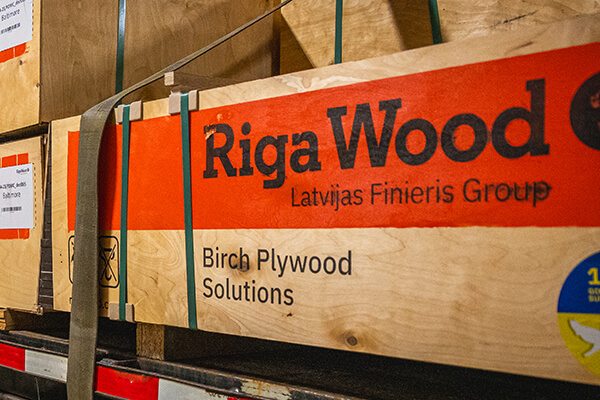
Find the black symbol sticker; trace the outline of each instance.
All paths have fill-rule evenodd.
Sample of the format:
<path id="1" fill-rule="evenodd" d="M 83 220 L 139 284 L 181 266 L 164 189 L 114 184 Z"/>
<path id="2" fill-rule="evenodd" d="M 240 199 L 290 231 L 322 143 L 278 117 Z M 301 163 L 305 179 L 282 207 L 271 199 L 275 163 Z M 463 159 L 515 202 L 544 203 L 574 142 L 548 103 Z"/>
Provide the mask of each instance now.
<path id="1" fill-rule="evenodd" d="M 102 287 L 115 288 L 119 286 L 119 243 L 117 238 L 113 236 L 100 236 L 98 240 L 99 260 L 99 285 Z M 74 235 L 69 238 L 69 255 L 69 278 L 71 283 L 73 283 L 73 269 L 74 247 Z"/>
<path id="2" fill-rule="evenodd" d="M 570 116 L 571 125 L 573 130 L 576 135 L 584 144 L 593 149 L 600 150 L 600 73 L 597 73 L 585 81 L 577 91 L 573 98 L 571 103 Z"/>

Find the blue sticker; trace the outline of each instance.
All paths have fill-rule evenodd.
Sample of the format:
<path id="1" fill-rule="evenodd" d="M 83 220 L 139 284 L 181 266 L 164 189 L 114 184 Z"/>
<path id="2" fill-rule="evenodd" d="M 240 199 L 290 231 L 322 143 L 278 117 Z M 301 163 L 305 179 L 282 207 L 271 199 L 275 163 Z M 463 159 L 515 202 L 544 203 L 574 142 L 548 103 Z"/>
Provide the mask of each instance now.
<path id="1" fill-rule="evenodd" d="M 600 253 L 597 253 L 587 258 L 577 265 L 567 278 L 560 293 L 558 304 L 558 313 L 565 313 L 594 314 L 600 314 Z"/>

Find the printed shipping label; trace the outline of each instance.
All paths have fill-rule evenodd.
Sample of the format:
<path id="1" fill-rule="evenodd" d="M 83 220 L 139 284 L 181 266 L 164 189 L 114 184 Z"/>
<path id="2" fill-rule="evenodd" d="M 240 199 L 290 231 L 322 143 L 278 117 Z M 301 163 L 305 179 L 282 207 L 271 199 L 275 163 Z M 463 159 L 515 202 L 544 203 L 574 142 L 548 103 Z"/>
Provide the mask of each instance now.
<path id="1" fill-rule="evenodd" d="M 6 50 L 32 40 L 33 20 L 33 0 L 0 0 L 0 51 Z"/>
<path id="2" fill-rule="evenodd" d="M 33 164 L 26 164 L 10 167 L 0 168 L 0 229 L 21 229 L 34 227 L 34 205 L 33 178 Z"/>

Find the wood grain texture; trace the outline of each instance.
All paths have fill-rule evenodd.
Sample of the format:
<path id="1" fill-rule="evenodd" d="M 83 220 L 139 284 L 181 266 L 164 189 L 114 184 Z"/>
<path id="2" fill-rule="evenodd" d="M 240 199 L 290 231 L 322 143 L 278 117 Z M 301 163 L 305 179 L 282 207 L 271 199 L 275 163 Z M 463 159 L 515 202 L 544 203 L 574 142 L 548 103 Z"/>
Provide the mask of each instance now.
<path id="1" fill-rule="evenodd" d="M 70 310 L 71 284 L 69 277 L 69 232 L 67 226 L 67 148 L 68 132 L 79 130 L 80 117 L 72 117 L 72 118 L 55 121 L 51 123 L 51 141 L 52 163 L 51 175 L 52 207 L 53 274 L 54 308 L 63 311 Z"/>
<path id="2" fill-rule="evenodd" d="M 361 1 L 353 0 L 345 0 L 344 5 L 342 32 L 343 39 L 342 46 L 342 61 L 354 61 L 386 54 L 395 53 L 405 48 L 392 10 L 388 1 L 378 0 Z M 300 2 L 292 2 L 282 10 L 282 15 L 312 64 L 316 67 L 321 67 L 332 64 L 334 59 L 335 23 L 336 0 L 308 0 Z M 402 1 L 405 7 L 412 2 Z"/>
<path id="3" fill-rule="evenodd" d="M 24 153 L 29 153 L 29 163 L 33 163 L 34 205 L 34 227 L 29 230 L 29 237 L 25 239 L 4 239 L 0 240 L 0 287 L 0 307 L 32 311 L 38 311 L 38 296 L 40 272 L 40 244 L 43 228 L 43 185 L 42 138 L 37 137 L 29 139 L 7 143 L 0 145 L 0 157 Z"/>
<path id="4" fill-rule="evenodd" d="M 569 19 L 581 15 L 592 14 L 600 12 L 600 3 L 593 0 L 559 0 L 555 1 L 541 0 L 522 1 L 500 0 L 480 0 L 474 1 L 452 0 L 438 0 L 439 12 L 443 42 L 458 40 L 464 38 L 484 35 L 495 32 L 516 30 L 527 27 Z"/>
<path id="5" fill-rule="evenodd" d="M 195 246 L 197 313 L 199 329 L 208 331 L 500 371 L 595 384 L 600 384 L 600 379 L 580 365 L 566 347 L 559 332 L 556 308 L 561 287 L 569 272 L 582 260 L 600 248 L 600 228 L 475 228 L 456 228 L 195 231 Z M 137 322 L 187 327 L 186 277 L 183 262 L 183 231 L 130 231 L 129 236 L 129 301 L 135 305 Z M 270 262 L 257 269 L 257 249 L 272 249 L 279 255 L 344 257 L 352 250 L 352 276 L 290 272 L 272 271 Z M 237 289 L 248 281 L 249 286 L 293 290 L 294 305 L 255 301 L 238 301 L 210 296 L 217 284 L 225 286 L 228 280 Z M 240 247 L 250 256 L 249 271 L 203 267 L 203 248 L 217 248 L 223 253 L 238 253 Z M 57 303 L 57 308 L 68 311 L 68 304 Z"/>
<path id="6" fill-rule="evenodd" d="M 118 10 L 118 2 L 109 2 L 101 0 L 88 1 L 65 4 L 44 0 L 42 5 L 41 72 L 41 102 L 40 119 L 47 122 L 80 114 L 94 105 L 115 93 Z"/>
<path id="7" fill-rule="evenodd" d="M 453 228 L 273 230 L 207 230 L 194 232 L 198 326 L 202 330 L 485 369 L 600 385 L 600 378 L 580 364 L 562 341 L 557 322 L 557 300 L 563 283 L 573 267 L 600 248 L 600 228 L 469 228 Z M 346 63 L 202 92 L 200 98 L 201 109 L 467 64 L 595 42 L 600 39 L 598 15 L 481 38 L 449 43 L 357 62 Z M 139 231 L 129 231 L 129 302 L 134 304 L 137 322 L 187 327 L 187 301 L 183 231 Z M 66 137 L 68 130 L 77 130 L 77 118 L 53 123 L 55 158 L 53 182 L 55 233 L 66 246 L 69 233 L 66 226 Z M 331 257 L 338 260 L 352 253 L 352 275 L 286 271 L 282 275 L 267 262 L 258 270 L 258 249 L 281 255 Z M 247 283 L 251 287 L 269 289 L 292 290 L 293 305 L 270 301 L 230 300 L 215 296 L 216 284 L 240 287 Z M 249 256 L 249 271 L 227 268 L 204 267 L 204 247 L 230 254 L 242 250 Z M 69 310 L 70 283 L 64 271 L 67 263 L 64 251 L 55 258 L 55 302 L 57 309 Z M 167 115 L 167 99 L 149 103 L 144 117 Z M 114 301 L 117 288 L 104 294 Z M 64 279 L 58 283 L 59 269 Z"/>
<path id="8" fill-rule="evenodd" d="M 230 1 L 223 0 L 209 1 L 198 1 L 153 0 L 151 1 L 128 1 L 127 6 L 127 18 L 125 48 L 125 63 L 124 86 L 132 85 L 161 69 L 214 41 L 267 10 L 273 1 L 256 0 Z M 269 17 L 182 69 L 182 71 L 199 75 L 220 77 L 243 81 L 262 78 L 271 76 L 271 42 L 273 34 L 273 17 Z M 167 96 L 170 92 L 159 82 L 145 88 L 128 98 L 127 102 L 136 99 L 154 99 Z"/>
<path id="9" fill-rule="evenodd" d="M 27 52 L 21 56 L 0 64 L 0 104 L 5 112 L 0 119 L 0 133 L 35 124 L 41 121 L 47 122 L 80 114 L 115 93 L 118 3 L 96 0 L 65 5 L 57 2 L 36 0 L 34 4 L 34 39 L 27 44 Z M 274 2 L 261 0 L 227 1 L 192 1 L 184 2 L 164 0 L 142 1 L 127 1 L 125 44 L 124 87 L 132 85 L 192 52 L 201 48 L 265 11 Z M 206 76 L 217 76 L 242 81 L 271 76 L 271 59 L 273 31 L 272 18 L 268 18 L 217 49 L 209 55 L 187 67 L 185 71 Z M 139 99 L 155 99 L 168 95 L 168 90 L 159 83 L 130 96 L 127 102 Z"/>
<path id="10" fill-rule="evenodd" d="M 0 63 L 0 108 L 1 112 L 0 121 L 0 133 L 36 124 L 39 120 L 39 104 L 40 88 L 39 84 L 40 62 L 40 0 L 33 0 L 33 39 L 26 44 L 26 52 L 22 55 Z"/>
<path id="11" fill-rule="evenodd" d="M 343 61 L 354 61 L 392 53 L 402 50 L 432 45 L 432 36 L 428 5 L 427 1 L 389 0 L 391 1 L 371 0 L 366 2 L 352 1 L 344 1 L 343 32 Z M 561 1 L 540 0 L 528 1 L 490 0 L 467 1 L 463 0 L 438 0 L 439 16 L 443 42 L 447 42 L 499 32 L 511 31 L 526 27 L 559 21 L 582 15 L 600 12 L 600 4 L 593 0 Z M 310 0 L 301 2 L 294 2 L 282 10 L 282 14 L 291 31 L 314 67 L 322 67 L 333 63 L 334 51 L 335 0 Z M 290 46 L 290 58 L 299 59 L 295 50 Z M 294 43 L 286 37 L 282 44 Z M 282 46 L 282 61 L 286 56 L 285 50 Z M 285 72 L 295 71 L 289 69 Z"/>
<path id="12" fill-rule="evenodd" d="M 136 327 L 136 356 L 169 361 L 214 356 L 234 355 L 272 351 L 277 348 L 277 344 L 230 335 L 225 335 L 202 331 L 185 329 L 170 326 L 138 323 Z"/>
<path id="13" fill-rule="evenodd" d="M 600 14 L 595 14 L 549 24 L 531 26 L 517 31 L 496 33 L 484 38 L 474 38 L 411 50 L 365 60 L 344 63 L 280 76 L 254 82 L 248 82 L 233 86 L 208 90 L 200 93 L 200 110 L 226 105 L 352 84 L 372 80 L 412 74 L 422 72 L 511 57 L 590 43 L 600 40 Z"/>

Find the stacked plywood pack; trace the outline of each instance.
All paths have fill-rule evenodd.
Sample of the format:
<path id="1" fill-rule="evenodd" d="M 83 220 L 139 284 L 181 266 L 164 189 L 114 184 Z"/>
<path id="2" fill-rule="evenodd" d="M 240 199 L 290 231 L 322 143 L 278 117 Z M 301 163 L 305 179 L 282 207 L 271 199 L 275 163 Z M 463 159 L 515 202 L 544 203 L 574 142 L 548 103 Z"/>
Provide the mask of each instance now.
<path id="1" fill-rule="evenodd" d="M 599 376 L 584 367 L 587 352 L 573 325 L 592 326 L 597 315 L 564 305 L 564 294 L 575 290 L 569 281 L 582 264 L 593 281 L 594 256 L 600 249 L 597 170 L 600 160 L 597 137 L 577 121 L 587 120 L 581 107 L 593 104 L 598 72 L 599 14 L 572 20 L 306 71 L 191 94 L 198 109 L 189 112 L 189 133 L 176 110 L 170 114 L 167 99 L 143 103 L 143 119 L 130 122 L 129 197 L 121 198 L 122 124 L 107 127 L 101 160 L 100 215 L 101 313 L 107 316 L 111 307 L 125 301 L 134 321 L 186 327 L 193 318 L 201 330 L 581 382 L 600 384 Z M 53 122 L 53 225 L 56 309 L 69 311 L 79 117 Z M 187 258 L 183 195 L 188 189 L 193 201 L 193 265 Z M 191 140 L 191 188 L 183 187 L 182 134 Z M 120 206 L 125 201 L 128 206 L 128 247 L 120 247 Z M 127 269 L 127 294 L 120 296 L 119 270 Z"/>
<path id="2" fill-rule="evenodd" d="M 8 225 L 1 223 L 10 211 L 0 213 L 0 274 L 0 306 L 30 311 L 52 308 L 51 273 L 39 267 L 52 262 L 40 250 L 44 220 L 44 207 L 47 123 L 53 120 L 80 114 L 90 107 L 115 93 L 117 77 L 122 75 L 123 87 L 127 87 L 189 53 L 209 43 L 262 12 L 270 6 L 270 1 L 247 0 L 242 2 L 206 2 L 128 1 L 125 11 L 123 66 L 117 67 L 117 50 L 119 38 L 119 1 L 95 1 L 75 2 L 66 4 L 43 0 L 1 0 L 0 5 L 0 132 L 2 139 L 0 146 L 0 172 L 10 171 L 17 164 L 28 164 L 33 178 L 33 199 L 24 211 L 11 211 L 13 217 L 26 211 L 28 215 L 20 217 L 24 224 Z M 200 59 L 186 70 L 205 76 L 219 76 L 231 82 L 267 77 L 272 75 L 272 21 L 268 20 L 249 30 L 250 36 L 238 38 L 215 50 L 213 59 Z M 168 89 L 161 85 L 149 87 L 135 95 L 149 100 L 169 95 Z M 48 238 L 42 244 L 50 246 Z"/>

